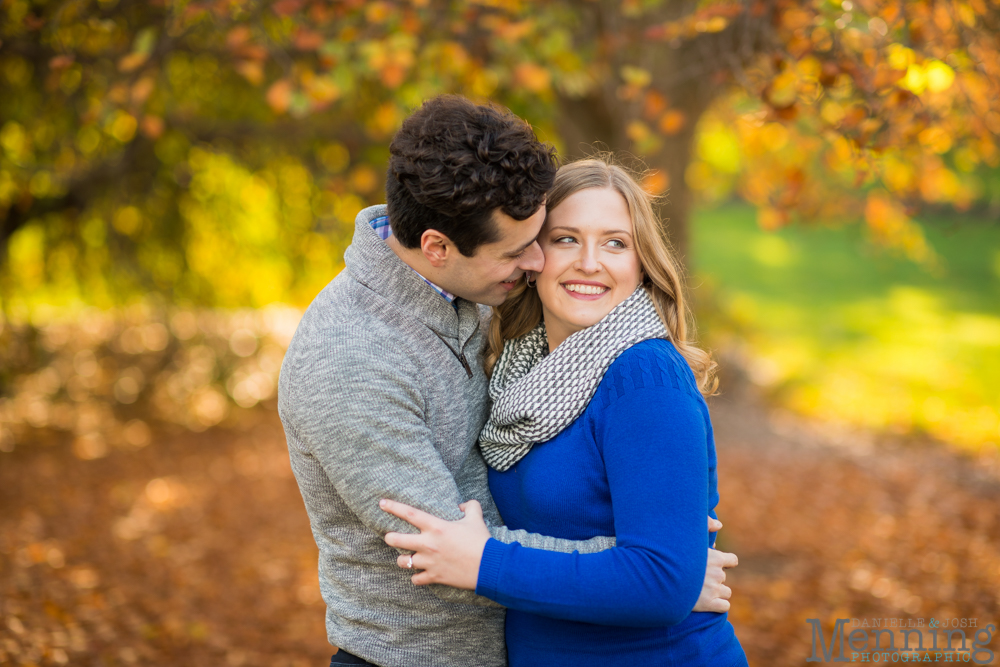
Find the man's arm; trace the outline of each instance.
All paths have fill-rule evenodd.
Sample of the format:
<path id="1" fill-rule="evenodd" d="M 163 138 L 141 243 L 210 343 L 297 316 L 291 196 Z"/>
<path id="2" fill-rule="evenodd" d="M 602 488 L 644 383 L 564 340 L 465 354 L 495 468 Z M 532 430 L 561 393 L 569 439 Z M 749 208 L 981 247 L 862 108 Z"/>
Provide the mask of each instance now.
<path id="1" fill-rule="evenodd" d="M 287 400 L 282 403 L 282 419 L 317 459 L 341 498 L 365 526 L 382 535 L 388 532 L 416 532 L 412 526 L 378 509 L 380 498 L 398 500 L 449 521 L 462 518 L 458 505 L 464 501 L 455 480 L 441 458 L 424 417 L 425 408 L 413 366 L 400 352 L 355 339 L 335 355 L 324 349 L 311 354 L 308 372 L 292 372 L 286 380 Z M 469 592 L 442 588 L 437 593 L 449 601 L 481 604 L 489 602 Z M 558 540 L 550 543 L 568 552 L 577 549 L 598 550 L 593 540 L 586 543 Z M 511 538 L 515 533 L 500 528 L 497 536 Z M 538 546 L 545 540 L 530 540 Z"/>

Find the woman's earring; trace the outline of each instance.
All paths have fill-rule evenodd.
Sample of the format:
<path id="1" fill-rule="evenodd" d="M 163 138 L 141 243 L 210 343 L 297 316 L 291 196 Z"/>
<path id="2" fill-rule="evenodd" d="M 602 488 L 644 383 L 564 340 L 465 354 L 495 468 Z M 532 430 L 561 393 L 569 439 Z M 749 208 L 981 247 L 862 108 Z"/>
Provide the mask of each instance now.
<path id="1" fill-rule="evenodd" d="M 534 274 L 531 272 L 526 272 L 525 274 L 526 286 L 529 288 L 534 288 L 536 283 L 537 279 L 531 280 Z"/>

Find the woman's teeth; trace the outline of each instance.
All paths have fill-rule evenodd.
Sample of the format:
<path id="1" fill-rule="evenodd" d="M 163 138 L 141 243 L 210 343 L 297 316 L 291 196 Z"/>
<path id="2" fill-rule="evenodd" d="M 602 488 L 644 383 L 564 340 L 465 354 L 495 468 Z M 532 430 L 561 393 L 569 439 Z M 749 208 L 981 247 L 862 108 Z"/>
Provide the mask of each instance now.
<path id="1" fill-rule="evenodd" d="M 576 284 L 565 284 L 564 287 L 569 291 L 587 295 L 593 295 L 600 294 L 607 291 L 609 288 L 603 286 Z"/>

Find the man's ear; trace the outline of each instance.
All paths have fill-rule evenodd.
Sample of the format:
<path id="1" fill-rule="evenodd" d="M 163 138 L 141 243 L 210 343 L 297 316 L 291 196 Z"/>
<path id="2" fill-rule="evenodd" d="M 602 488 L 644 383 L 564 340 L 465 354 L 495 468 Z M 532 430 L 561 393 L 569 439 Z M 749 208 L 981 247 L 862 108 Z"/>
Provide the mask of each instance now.
<path id="1" fill-rule="evenodd" d="M 421 236 L 420 248 L 429 263 L 436 268 L 441 268 L 446 262 L 455 250 L 453 244 L 447 236 L 437 230 L 427 229 Z"/>

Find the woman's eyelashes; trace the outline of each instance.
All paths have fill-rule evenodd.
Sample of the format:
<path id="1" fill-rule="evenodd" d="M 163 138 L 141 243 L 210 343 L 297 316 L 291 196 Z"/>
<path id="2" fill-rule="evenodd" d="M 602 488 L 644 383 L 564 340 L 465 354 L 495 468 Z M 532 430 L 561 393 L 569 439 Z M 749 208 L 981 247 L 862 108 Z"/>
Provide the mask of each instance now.
<path id="1" fill-rule="evenodd" d="M 620 239 L 610 239 L 603 244 L 613 249 L 620 250 L 628 249 L 626 242 Z M 552 240 L 553 244 L 562 245 L 566 245 L 576 243 L 577 239 L 571 236 L 561 236 Z"/>

